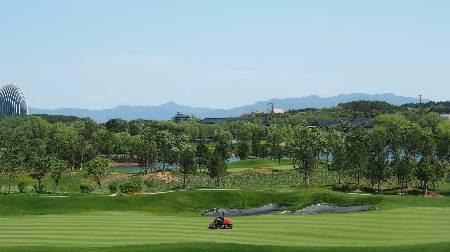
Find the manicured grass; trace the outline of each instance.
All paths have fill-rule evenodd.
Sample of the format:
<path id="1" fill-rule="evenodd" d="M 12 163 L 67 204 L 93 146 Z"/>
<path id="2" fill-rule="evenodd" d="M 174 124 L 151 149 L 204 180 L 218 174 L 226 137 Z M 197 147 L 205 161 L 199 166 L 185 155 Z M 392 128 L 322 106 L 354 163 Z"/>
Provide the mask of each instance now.
<path id="1" fill-rule="evenodd" d="M 442 183 L 437 186 L 438 188 L 438 193 L 442 194 L 443 195 L 450 196 L 450 183 Z"/>
<path id="2" fill-rule="evenodd" d="M 287 169 L 293 169 L 292 165 L 292 161 L 288 159 L 282 159 L 280 163 L 278 163 L 278 160 L 261 159 L 257 158 L 256 159 L 252 159 L 240 160 L 229 164 L 228 167 L 230 171 L 241 171 L 248 168 L 253 168 L 258 169 L 256 168 Z"/>
<path id="3" fill-rule="evenodd" d="M 375 204 L 379 203 L 381 198 L 377 196 L 353 196 L 322 189 L 312 189 L 310 190 L 269 190 L 265 191 L 249 190 L 225 191 L 209 191 L 193 190 L 151 195 L 112 196 L 93 195 L 58 197 L 45 196 L 7 195 L 0 196 L 0 215 L 22 215 L 45 214 L 57 214 L 74 213 L 90 211 L 139 211 L 161 215 L 178 215 L 197 216 L 206 209 L 210 209 L 216 207 L 228 207 L 235 208 L 258 207 L 266 204 L 277 203 L 288 205 L 292 207 L 299 208 L 322 202 L 341 204 L 345 205 L 370 203 Z"/>
<path id="4" fill-rule="evenodd" d="M 20 216 L 0 217 L 0 247 L 40 246 L 55 247 L 102 247 L 159 244 L 164 243 L 169 247 L 176 243 L 200 243 L 257 245 L 298 247 L 311 246 L 315 247 L 324 246 L 406 246 L 418 244 L 439 243 L 449 242 L 450 232 L 450 207 L 409 207 L 397 209 L 352 214 L 296 216 L 278 216 L 271 215 L 233 218 L 235 226 L 234 230 L 210 230 L 206 228 L 210 218 L 189 216 L 183 217 L 163 216 L 147 214 L 140 212 L 96 212 L 73 214 Z"/>
<path id="5" fill-rule="evenodd" d="M 450 197 L 428 199 L 421 196 L 399 196 L 395 195 L 377 196 L 351 195 L 316 188 L 307 190 L 225 191 L 186 191 L 144 196 L 77 196 L 60 198 L 37 196 L 11 195 L 0 195 L 0 251 L 10 252 L 15 251 L 148 251 L 256 251 L 312 251 L 321 252 L 348 251 L 352 252 L 361 251 L 385 252 L 396 251 L 450 251 Z M 207 224 L 211 221 L 211 217 L 200 217 L 199 212 L 214 207 L 252 207 L 270 203 L 288 203 L 297 208 L 319 202 L 336 203 L 342 205 L 369 203 L 375 204 L 376 210 L 361 213 L 312 215 L 304 216 L 268 215 L 233 218 L 235 228 L 231 230 L 207 230 Z"/>
<path id="6" fill-rule="evenodd" d="M 82 248 L 70 247 L 8 247 L 2 248 L 2 252 L 26 252 L 30 251 L 37 252 L 88 252 L 172 252 L 211 252 L 209 251 L 218 252 L 301 252 L 441 252 L 450 250 L 450 243 L 421 244 L 417 245 L 393 246 L 355 246 L 351 247 L 345 246 L 341 246 L 337 247 L 333 246 L 277 246 L 257 245 L 237 244 L 203 243 L 172 243 L 170 244 L 133 245 L 127 246 L 105 247 L 84 247 Z"/>
<path id="7" fill-rule="evenodd" d="M 144 212 L 149 214 L 162 215 L 197 216 L 205 210 L 217 207 L 239 208 L 258 207 L 266 204 L 275 203 L 283 204 L 292 209 L 298 209 L 318 203 L 332 203 L 340 205 L 346 205 L 371 204 L 378 209 L 385 210 L 409 207 L 450 207 L 450 197 L 445 196 L 437 198 L 426 198 L 422 196 L 376 195 L 351 195 L 344 193 L 335 192 L 325 189 L 315 188 L 301 190 L 295 189 L 267 190 L 214 190 L 210 191 L 194 190 L 182 191 L 151 195 L 132 195 L 124 196 L 92 195 L 69 196 L 23 195 L 0 195 L 0 216 L 27 215 L 62 214 L 101 211 L 125 211 Z"/>

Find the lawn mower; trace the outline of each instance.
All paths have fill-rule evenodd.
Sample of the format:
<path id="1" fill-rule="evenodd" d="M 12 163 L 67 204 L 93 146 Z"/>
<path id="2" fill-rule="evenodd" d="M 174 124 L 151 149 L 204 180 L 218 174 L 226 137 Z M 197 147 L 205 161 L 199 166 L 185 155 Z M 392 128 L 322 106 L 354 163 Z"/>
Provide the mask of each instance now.
<path id="1" fill-rule="evenodd" d="M 225 218 L 225 216 L 223 212 L 222 215 L 217 216 L 213 221 L 213 222 L 210 223 L 208 228 L 211 229 L 232 229 L 233 227 L 232 220 L 229 218 Z"/>

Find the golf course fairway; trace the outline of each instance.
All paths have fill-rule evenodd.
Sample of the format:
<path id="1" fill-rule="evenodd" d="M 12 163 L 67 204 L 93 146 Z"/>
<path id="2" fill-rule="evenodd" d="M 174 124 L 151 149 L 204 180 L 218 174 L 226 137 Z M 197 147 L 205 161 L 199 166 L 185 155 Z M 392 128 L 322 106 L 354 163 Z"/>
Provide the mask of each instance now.
<path id="1" fill-rule="evenodd" d="M 69 214 L 30 215 L 12 216 L 0 216 L 0 251 L 181 251 L 208 251 L 213 248 L 217 251 L 366 251 L 439 251 L 450 249 L 450 209 L 446 207 L 406 207 L 402 208 L 347 214 L 332 214 L 297 216 L 267 215 L 232 218 L 236 227 L 232 230 L 208 230 L 207 225 L 211 219 L 207 217 L 184 216 L 161 216 L 144 212 L 98 211 Z"/>

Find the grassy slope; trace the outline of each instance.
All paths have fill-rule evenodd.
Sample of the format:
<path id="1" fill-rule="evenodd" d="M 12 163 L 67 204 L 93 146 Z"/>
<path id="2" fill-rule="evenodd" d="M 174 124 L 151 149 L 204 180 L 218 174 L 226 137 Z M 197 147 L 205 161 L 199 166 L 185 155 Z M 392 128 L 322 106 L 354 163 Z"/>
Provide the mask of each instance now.
<path id="1" fill-rule="evenodd" d="M 275 203 L 279 203 L 290 205 L 295 208 L 301 208 L 313 204 L 322 202 L 333 203 L 344 205 L 369 203 L 375 204 L 380 202 L 381 198 L 377 196 L 352 196 L 323 189 L 310 189 L 312 190 L 257 191 L 249 190 L 227 191 L 183 191 L 179 192 L 144 196 L 119 196 L 115 197 L 94 195 L 90 196 L 55 197 L 39 196 L 9 195 L 0 196 L 0 215 L 60 214 L 69 213 L 76 213 L 86 211 L 144 211 L 150 213 L 161 215 L 175 215 L 196 216 L 204 210 L 216 207 L 244 208 L 249 207 L 258 207 L 266 204 Z"/>
<path id="2" fill-rule="evenodd" d="M 113 197 L 99 196 L 56 198 L 13 196 L 0 196 L 0 251 L 39 251 L 39 248 L 22 246 L 42 246 L 40 251 L 78 251 L 81 245 L 85 251 L 181 251 L 208 251 L 213 247 L 215 251 L 265 251 L 403 251 L 449 251 L 450 224 L 450 198 L 428 199 L 416 196 L 353 196 L 316 189 L 308 191 L 190 191 L 148 196 Z M 290 202 L 298 206 L 307 205 L 319 201 L 334 202 L 342 204 L 351 204 L 361 202 L 377 202 L 378 211 L 343 215 L 293 216 L 259 216 L 234 218 L 236 229 L 229 231 L 206 230 L 206 225 L 211 219 L 197 215 L 201 210 L 218 206 L 237 207 L 249 207 L 274 202 Z M 170 243 L 163 245 L 144 245 L 163 242 Z M 413 249 L 412 244 L 431 244 L 418 246 Z M 364 249 L 356 246 L 371 246 Z M 275 248 L 267 245 L 280 246 Z M 115 246 L 114 250 L 108 250 Z"/>
<path id="3" fill-rule="evenodd" d="M 250 168 L 259 168 L 288 169 L 292 169 L 292 161 L 287 159 L 282 159 L 280 164 L 277 160 L 259 159 L 252 159 L 242 160 L 232 163 L 228 164 L 228 169 L 231 171 L 241 171 Z"/>

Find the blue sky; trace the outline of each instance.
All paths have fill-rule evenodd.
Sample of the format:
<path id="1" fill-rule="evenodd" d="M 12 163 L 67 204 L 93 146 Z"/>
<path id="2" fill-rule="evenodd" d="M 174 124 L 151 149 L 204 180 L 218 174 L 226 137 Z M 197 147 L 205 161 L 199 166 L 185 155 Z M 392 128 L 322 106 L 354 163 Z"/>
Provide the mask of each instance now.
<path id="1" fill-rule="evenodd" d="M 247 0 L 237 1 L 180 1 L 170 0 L 122 1 L 78 0 L 74 1 L 0 0 L 0 83 L 15 82 L 23 89 L 32 107 L 45 108 L 73 107 L 86 108 L 107 108 L 122 104 L 135 105 L 157 105 L 170 101 L 187 105 L 226 108 L 271 98 L 300 97 L 310 95 L 330 96 L 352 92 L 381 93 L 392 92 L 399 95 L 412 96 L 423 94 L 426 99 L 450 100 L 450 1 L 378 0 L 282 1 Z"/>

